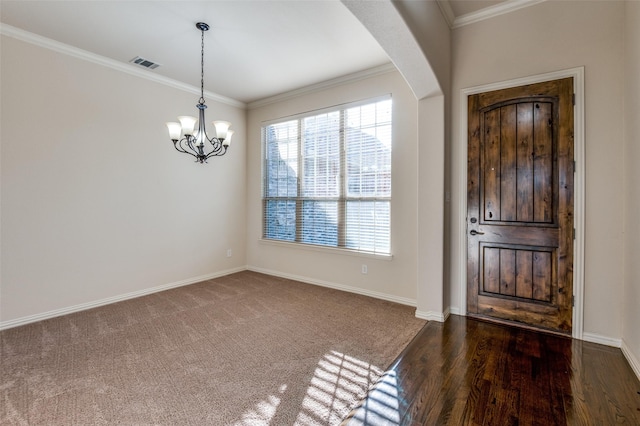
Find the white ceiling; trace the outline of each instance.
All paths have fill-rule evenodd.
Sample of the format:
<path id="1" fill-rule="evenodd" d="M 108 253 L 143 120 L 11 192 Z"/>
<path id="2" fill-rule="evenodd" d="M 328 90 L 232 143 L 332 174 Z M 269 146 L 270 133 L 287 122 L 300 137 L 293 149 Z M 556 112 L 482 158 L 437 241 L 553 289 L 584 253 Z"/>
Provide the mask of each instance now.
<path id="1" fill-rule="evenodd" d="M 162 65 L 158 68 L 146 71 L 199 87 L 200 83 L 200 31 L 194 27 L 196 22 L 205 21 L 212 29 L 205 33 L 205 90 L 246 103 L 388 63 L 389 58 L 375 40 L 345 6 L 337 0 L 295 1 L 291 0 L 173 1 L 114 0 L 108 1 L 0 0 L 0 18 L 3 23 L 125 64 L 137 55 Z M 471 1 L 449 0 L 454 16 L 468 14 L 484 7 L 495 5 L 499 1 Z"/>

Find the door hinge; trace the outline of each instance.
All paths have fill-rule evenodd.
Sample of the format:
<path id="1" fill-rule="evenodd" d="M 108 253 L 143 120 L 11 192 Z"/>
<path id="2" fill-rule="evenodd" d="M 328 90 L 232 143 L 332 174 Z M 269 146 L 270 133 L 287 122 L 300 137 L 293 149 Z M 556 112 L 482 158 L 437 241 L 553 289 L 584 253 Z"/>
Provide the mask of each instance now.
<path id="1" fill-rule="evenodd" d="M 572 103 L 575 107 L 576 103 L 576 96 L 574 92 L 572 95 Z"/>
<path id="2" fill-rule="evenodd" d="M 573 160 L 573 173 L 576 173 L 576 162 L 577 161 Z"/>
<path id="3" fill-rule="evenodd" d="M 577 229 L 573 228 L 573 240 L 577 239 L 576 238 L 576 230 Z"/>
<path id="4" fill-rule="evenodd" d="M 575 295 L 572 295 L 572 307 L 575 307 Z"/>

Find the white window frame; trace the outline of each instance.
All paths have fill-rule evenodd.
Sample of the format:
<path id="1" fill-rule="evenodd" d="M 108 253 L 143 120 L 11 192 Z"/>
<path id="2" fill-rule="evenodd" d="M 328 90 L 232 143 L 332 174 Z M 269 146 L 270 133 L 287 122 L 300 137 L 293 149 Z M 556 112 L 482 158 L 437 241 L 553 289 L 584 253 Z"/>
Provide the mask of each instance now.
<path id="1" fill-rule="evenodd" d="M 389 187 L 389 196 L 369 196 L 351 197 L 347 195 L 346 158 L 346 143 L 345 130 L 347 129 L 344 118 L 346 110 L 387 100 L 392 101 L 392 95 L 388 95 L 342 104 L 263 122 L 261 132 L 261 141 L 262 153 L 261 164 L 262 168 L 261 213 L 261 240 L 266 242 L 299 246 L 311 248 L 335 250 L 359 254 L 388 257 L 392 257 L 391 200 L 391 188 Z M 268 197 L 266 192 L 268 188 L 267 151 L 266 129 L 271 125 L 293 121 L 298 121 L 298 170 L 304 172 L 304 160 L 302 155 L 303 139 L 302 134 L 302 122 L 306 118 L 320 115 L 331 112 L 340 112 L 340 193 L 338 197 L 332 198 L 323 197 L 319 198 L 305 197 L 301 195 L 301 183 L 304 179 L 304 174 L 298 177 L 297 193 L 295 197 L 286 197 L 278 196 Z M 354 201 L 379 202 L 388 204 L 388 221 L 386 225 L 388 229 L 388 243 L 385 250 L 374 249 L 370 250 L 346 246 L 345 227 L 347 222 L 346 203 Z M 333 245 L 315 244 L 302 241 L 302 205 L 303 201 L 325 201 L 338 203 L 337 244 Z M 294 240 L 267 237 L 267 202 L 275 200 L 296 202 L 296 212 L 295 216 L 296 228 Z M 391 174 L 392 154 L 392 142 L 389 148 L 389 157 L 388 164 L 390 177 L 389 185 L 393 178 Z M 388 123 L 393 129 L 393 116 L 392 112 Z"/>

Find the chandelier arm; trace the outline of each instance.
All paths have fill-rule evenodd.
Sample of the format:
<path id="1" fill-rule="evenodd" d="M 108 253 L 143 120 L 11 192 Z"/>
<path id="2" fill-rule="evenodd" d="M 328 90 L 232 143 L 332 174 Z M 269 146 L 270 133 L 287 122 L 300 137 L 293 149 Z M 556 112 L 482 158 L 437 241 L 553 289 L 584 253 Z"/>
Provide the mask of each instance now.
<path id="1" fill-rule="evenodd" d="M 195 155 L 193 154 L 198 152 L 194 149 L 194 145 L 193 143 L 194 139 L 193 136 L 186 136 L 181 139 L 181 146 L 185 151 L 187 153 L 191 155 Z M 184 146 L 182 143 L 184 140 Z"/>
<path id="2" fill-rule="evenodd" d="M 191 155 L 197 159 L 198 158 L 196 154 L 195 155 L 193 149 L 190 145 L 189 139 L 188 137 L 184 137 L 178 141 L 177 140 L 174 144 L 175 149 L 179 152 Z M 183 142 L 185 142 L 186 140 L 188 150 L 183 146 Z"/>
<path id="3" fill-rule="evenodd" d="M 182 143 L 183 139 L 179 140 L 175 140 L 174 142 L 174 146 L 177 151 L 183 153 L 188 153 L 186 154 L 190 153 L 184 149 L 182 145 Z"/>
<path id="4" fill-rule="evenodd" d="M 222 142 L 219 138 L 215 137 L 213 139 L 212 137 L 212 142 L 211 142 L 214 149 L 214 151 L 219 151 L 221 150 L 223 146 Z"/>
<path id="5" fill-rule="evenodd" d="M 191 153 L 196 153 L 197 155 L 197 148 L 196 150 L 197 145 L 196 140 L 194 136 L 186 136 L 182 139 L 186 141 L 187 148 L 189 149 Z"/>
<path id="6" fill-rule="evenodd" d="M 209 159 L 216 150 L 216 148 L 215 144 L 210 141 L 209 140 L 209 145 L 210 145 L 209 149 L 205 152 L 204 156 Z"/>
<path id="7" fill-rule="evenodd" d="M 217 138 L 213 138 L 217 141 L 216 145 L 215 146 L 212 142 L 212 146 L 215 148 L 207 155 L 207 159 L 213 156 L 220 156 L 225 155 L 228 147 L 224 145 Z"/>

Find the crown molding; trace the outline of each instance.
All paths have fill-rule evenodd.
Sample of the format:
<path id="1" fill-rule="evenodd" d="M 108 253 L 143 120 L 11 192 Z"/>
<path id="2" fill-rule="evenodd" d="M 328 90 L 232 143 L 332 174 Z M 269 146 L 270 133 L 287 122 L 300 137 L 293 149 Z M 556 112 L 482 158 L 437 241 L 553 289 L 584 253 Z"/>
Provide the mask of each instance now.
<path id="1" fill-rule="evenodd" d="M 437 0 L 437 3 L 440 9 L 445 20 L 450 28 L 452 28 L 454 24 L 455 19 L 455 15 L 451 7 L 449 0 Z"/>
<path id="2" fill-rule="evenodd" d="M 351 83 L 398 70 L 391 62 L 380 66 L 375 67 L 322 82 L 291 91 L 269 97 L 254 101 L 248 104 L 248 109 L 255 109 L 263 106 L 308 94 L 325 90 L 329 88 Z"/>
<path id="3" fill-rule="evenodd" d="M 541 3 L 548 0 L 507 0 L 502 3 L 482 9 L 478 11 L 455 17 L 450 4 L 450 0 L 436 0 L 444 17 L 451 29 L 454 29 L 492 18 Z"/>
<path id="4" fill-rule="evenodd" d="M 0 34 L 9 37 L 40 47 L 60 53 L 132 75 L 190 93 L 200 96 L 200 88 L 185 83 L 180 81 L 159 75 L 146 70 L 141 69 L 128 63 L 124 63 L 81 49 L 5 24 L 0 24 Z M 235 107 L 246 109 L 246 104 L 242 102 L 205 90 L 204 94 L 206 98 Z"/>

